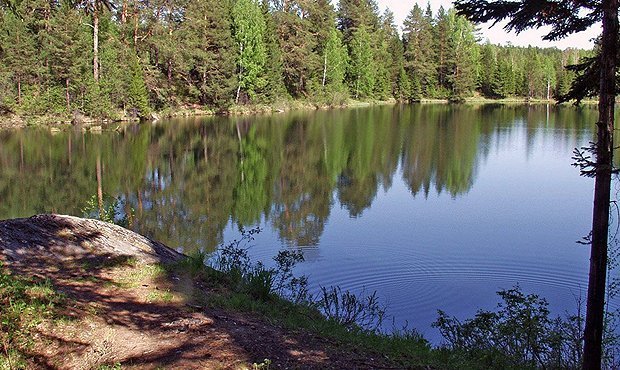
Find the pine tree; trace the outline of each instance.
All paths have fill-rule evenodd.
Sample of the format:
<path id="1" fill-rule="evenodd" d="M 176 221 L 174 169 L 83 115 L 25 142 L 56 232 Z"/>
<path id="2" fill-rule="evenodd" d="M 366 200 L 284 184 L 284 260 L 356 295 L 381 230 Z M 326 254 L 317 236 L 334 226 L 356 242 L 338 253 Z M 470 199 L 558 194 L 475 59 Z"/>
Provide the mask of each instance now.
<path id="1" fill-rule="evenodd" d="M 287 93 L 283 77 L 283 71 L 282 52 L 278 40 L 277 31 L 277 27 L 270 11 L 268 1 L 264 0 L 261 7 L 266 26 L 266 31 L 264 37 L 264 41 L 266 49 L 265 78 L 265 85 L 259 94 L 261 98 L 267 102 L 273 102 L 280 98 L 285 97 Z"/>
<path id="2" fill-rule="evenodd" d="M 450 88 L 448 79 L 450 74 L 451 66 L 453 63 L 449 41 L 453 25 L 453 16 L 442 7 L 440 7 L 435 19 L 434 34 L 435 44 L 437 48 L 437 62 L 436 66 L 438 89 L 438 97 L 446 98 L 449 94 Z"/>
<path id="3" fill-rule="evenodd" d="M 24 86 L 31 78 L 35 72 L 38 62 L 36 59 L 36 44 L 33 35 L 28 31 L 27 24 L 10 11 L 3 14 L 2 21 L 0 25 L 0 60 L 5 67 L 12 80 L 15 87 L 15 100 L 18 106 L 22 104 Z"/>
<path id="4" fill-rule="evenodd" d="M 432 13 L 429 8 L 425 15 L 420 7 L 416 4 L 413 8 L 404 22 L 403 34 L 404 52 L 404 65 L 410 79 L 418 82 L 414 84 L 420 87 L 415 89 L 412 95 L 413 99 L 420 99 L 422 95 L 433 96 L 436 89 L 437 79 L 436 81 L 437 65 L 433 38 L 432 17 Z"/>
<path id="5" fill-rule="evenodd" d="M 278 41 L 282 52 L 283 70 L 284 81 L 288 91 L 292 96 L 297 97 L 305 96 L 307 93 L 307 85 L 312 73 L 312 63 L 308 64 L 307 61 L 317 60 L 314 52 L 316 41 L 310 31 L 309 21 L 306 15 L 308 10 L 304 2 L 298 1 L 287 1 L 282 8 L 275 11 L 273 15 L 277 28 Z"/>
<path id="6" fill-rule="evenodd" d="M 377 13 L 377 4 L 371 0 L 339 0 L 338 11 L 338 17 L 337 21 L 339 30 L 343 33 L 345 44 L 351 49 L 351 44 L 354 33 L 362 26 L 367 27 L 366 32 L 373 33 L 379 28 L 379 21 Z"/>
<path id="7" fill-rule="evenodd" d="M 82 50 L 88 50 L 88 38 L 84 37 L 84 29 L 81 25 L 82 21 L 82 17 L 74 10 L 65 5 L 58 10 L 51 19 L 44 45 L 46 55 L 48 59 L 51 71 L 54 76 L 62 81 L 65 92 L 66 112 L 71 112 L 71 95 L 83 86 L 84 78 L 83 71 L 88 68 L 89 61 L 82 57 Z"/>
<path id="8" fill-rule="evenodd" d="M 265 41 L 265 37 L 266 27 L 262 12 L 256 0 L 236 0 L 232 10 L 232 14 L 234 37 L 238 47 L 237 65 L 238 73 L 238 86 L 236 94 L 235 102 L 238 103 L 242 90 L 249 95 L 250 100 L 256 100 L 256 91 L 261 89 L 265 85 L 264 74 L 264 69 L 267 55 Z"/>
<path id="9" fill-rule="evenodd" d="M 226 0 L 198 0 L 190 2 L 187 9 L 186 19 L 180 32 L 184 35 L 185 56 L 187 68 L 187 77 L 195 89 L 195 93 L 203 104 L 211 105 L 219 109 L 226 109 L 232 102 L 233 96 L 236 85 L 235 72 L 235 47 L 231 32 L 230 15 L 230 3 Z"/>
<path id="10" fill-rule="evenodd" d="M 99 49 L 99 41 L 100 21 L 102 14 L 106 11 L 111 11 L 114 7 L 112 0 L 79 0 L 72 3 L 78 8 L 85 10 L 92 18 L 92 25 L 93 45 L 92 49 L 93 61 L 93 77 L 96 83 L 99 83 L 100 72 Z"/>

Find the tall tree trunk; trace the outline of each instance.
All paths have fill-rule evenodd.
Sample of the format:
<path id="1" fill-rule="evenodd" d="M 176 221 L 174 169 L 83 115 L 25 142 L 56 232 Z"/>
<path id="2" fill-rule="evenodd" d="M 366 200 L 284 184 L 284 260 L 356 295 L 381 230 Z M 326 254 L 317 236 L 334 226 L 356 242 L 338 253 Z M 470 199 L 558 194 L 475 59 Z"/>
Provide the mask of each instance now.
<path id="1" fill-rule="evenodd" d="M 70 103 L 69 84 L 69 78 L 65 78 L 65 92 L 66 102 L 67 112 L 70 113 Z"/>
<path id="2" fill-rule="evenodd" d="M 593 217 L 590 264 L 586 319 L 584 335 L 584 354 L 583 369 L 588 370 L 601 369 L 602 341 L 604 326 L 604 314 L 606 282 L 610 200 L 613 151 L 614 109 L 616 93 L 615 86 L 616 57 L 618 49 L 618 0 L 604 0 L 602 5 L 603 15 L 603 31 L 601 47 L 601 64 L 599 110 L 599 117 L 596 150 L 596 172 L 594 196 Z"/>
<path id="3" fill-rule="evenodd" d="M 17 77 L 17 81 L 18 97 L 17 101 L 18 105 L 21 105 L 22 90 L 21 87 L 21 77 L 19 74 Z"/>
<path id="4" fill-rule="evenodd" d="M 99 58 L 98 54 L 99 34 L 99 19 L 98 8 L 97 4 L 94 4 L 93 15 L 93 74 L 95 82 L 98 83 L 99 81 Z"/>
<path id="5" fill-rule="evenodd" d="M 126 24 L 127 22 L 127 9 L 128 11 L 127 1 L 123 1 L 122 4 L 121 18 L 121 22 L 122 24 Z"/>
<path id="6" fill-rule="evenodd" d="M 134 48 L 137 49 L 138 37 L 139 21 L 139 17 L 138 10 L 137 6 L 135 6 L 134 15 L 134 23 L 133 34 Z"/>
<path id="7" fill-rule="evenodd" d="M 326 79 L 327 65 L 327 53 L 325 53 L 324 60 L 323 71 L 322 86 L 324 87 L 326 83 Z"/>
<path id="8" fill-rule="evenodd" d="M 241 84 L 243 71 L 243 69 L 241 65 L 239 66 L 238 87 L 236 93 L 235 104 L 238 104 L 239 102 L 241 88 Z M 240 46 L 240 55 L 242 55 L 243 54 L 244 46 L 242 43 Z"/>

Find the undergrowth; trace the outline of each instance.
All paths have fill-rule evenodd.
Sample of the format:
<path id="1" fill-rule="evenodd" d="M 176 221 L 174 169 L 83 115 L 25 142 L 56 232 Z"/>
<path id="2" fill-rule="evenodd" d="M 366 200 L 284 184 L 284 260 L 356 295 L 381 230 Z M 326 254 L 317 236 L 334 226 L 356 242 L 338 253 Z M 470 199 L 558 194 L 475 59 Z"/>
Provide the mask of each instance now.
<path id="1" fill-rule="evenodd" d="M 212 254 L 201 251 L 196 251 L 173 267 L 178 272 L 185 272 L 211 288 L 203 303 L 213 307 L 238 311 L 259 313 L 269 320 L 290 329 L 304 329 L 353 347 L 378 353 L 405 367 L 416 366 L 433 362 L 430 344 L 413 329 L 396 330 L 393 335 L 380 332 L 386 310 L 380 303 L 376 292 L 368 294 L 355 294 L 337 287 L 322 287 L 320 294 L 313 295 L 308 292 L 308 280 L 306 276 L 296 276 L 293 272 L 295 266 L 304 260 L 302 252 L 297 250 L 281 250 L 273 259 L 273 267 L 267 267 L 263 262 L 252 262 L 248 252 L 252 241 L 259 230 L 253 229 L 242 233 L 241 238 L 221 247 Z"/>
<path id="2" fill-rule="evenodd" d="M 314 295 L 309 293 L 307 276 L 296 277 L 293 273 L 295 265 L 304 260 L 302 251 L 286 250 L 278 253 L 271 268 L 250 259 L 248 249 L 258 228 L 243 233 L 241 239 L 220 247 L 213 255 L 202 251 L 196 252 L 178 264 L 177 268 L 213 288 L 203 303 L 213 307 L 261 314 L 268 320 L 290 329 L 304 329 L 360 350 L 379 354 L 400 368 L 426 367 L 448 369 L 576 369 L 581 367 L 583 339 L 583 316 L 581 301 L 577 302 L 577 312 L 559 317 L 552 317 L 546 300 L 536 295 L 523 293 L 519 286 L 497 292 L 501 302 L 494 311 L 480 310 L 473 318 L 462 321 L 439 310 L 437 321 L 433 324 L 444 337 L 444 344 L 434 348 L 416 329 L 394 328 L 388 333 L 382 331 L 386 311 L 375 292 L 356 294 L 337 287 L 321 287 L 319 293 Z M 617 314 L 608 314 L 606 345 L 606 368 L 617 368 L 617 356 L 612 355 L 617 347 L 618 339 L 613 335 Z"/>
<path id="3" fill-rule="evenodd" d="M 55 308 L 62 304 L 64 300 L 64 296 L 56 291 L 49 280 L 39 280 L 12 275 L 4 267 L 0 261 L 0 369 L 19 369 L 27 367 L 28 352 L 33 344 L 33 337 L 34 329 L 44 320 L 54 318 Z"/>

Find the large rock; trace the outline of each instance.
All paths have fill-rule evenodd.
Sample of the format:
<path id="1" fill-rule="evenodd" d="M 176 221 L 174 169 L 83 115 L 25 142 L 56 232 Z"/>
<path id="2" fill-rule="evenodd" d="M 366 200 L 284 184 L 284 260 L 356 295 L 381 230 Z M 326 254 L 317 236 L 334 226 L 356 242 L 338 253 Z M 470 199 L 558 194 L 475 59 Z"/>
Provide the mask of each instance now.
<path id="1" fill-rule="evenodd" d="M 5 220 L 0 222 L 0 256 L 9 261 L 22 262 L 33 260 L 40 260 L 64 262 L 99 257 L 108 258 L 129 257 L 141 263 L 169 263 L 180 259 L 183 255 L 158 242 L 116 225 L 92 219 L 85 219 L 71 216 L 42 214 L 27 218 Z"/>

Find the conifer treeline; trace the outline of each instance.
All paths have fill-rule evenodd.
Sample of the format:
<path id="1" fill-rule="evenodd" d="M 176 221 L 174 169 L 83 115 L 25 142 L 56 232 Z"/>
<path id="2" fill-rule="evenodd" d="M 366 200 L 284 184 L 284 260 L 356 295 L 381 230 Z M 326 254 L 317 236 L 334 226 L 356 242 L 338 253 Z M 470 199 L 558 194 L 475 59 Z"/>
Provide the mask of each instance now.
<path id="1" fill-rule="evenodd" d="M 329 0 L 94 0 L 69 1 L 47 0 L 0 1 L 0 113 L 41 114 L 65 114 L 79 111 L 95 117 L 112 117 L 122 110 L 147 115 L 150 111 L 197 104 L 223 110 L 234 104 L 271 103 L 292 98 L 319 104 L 340 104 L 351 98 L 416 100 L 422 98 L 444 98 L 459 100 L 477 93 L 494 98 L 514 96 L 546 98 L 565 93 L 574 77 L 562 67 L 577 62 L 585 51 L 513 47 L 478 43 L 475 25 L 443 7 L 436 13 L 415 5 L 406 19 L 400 34 L 391 11 L 380 14 L 375 0 L 340 0 L 336 10 Z"/>

